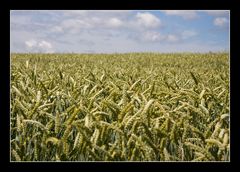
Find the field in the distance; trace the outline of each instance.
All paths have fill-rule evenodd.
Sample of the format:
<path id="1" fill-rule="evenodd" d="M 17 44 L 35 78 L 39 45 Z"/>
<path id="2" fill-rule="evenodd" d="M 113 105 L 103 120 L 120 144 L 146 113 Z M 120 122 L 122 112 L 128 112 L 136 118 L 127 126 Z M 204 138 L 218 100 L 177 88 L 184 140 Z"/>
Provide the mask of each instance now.
<path id="1" fill-rule="evenodd" d="M 131 53 L 127 54 L 11 54 L 11 107 L 10 111 L 11 143 L 11 161 L 18 161 L 229 161 L 230 146 L 229 141 L 229 55 L 225 53 L 191 54 L 192 53 L 173 54 L 140 53 Z"/>

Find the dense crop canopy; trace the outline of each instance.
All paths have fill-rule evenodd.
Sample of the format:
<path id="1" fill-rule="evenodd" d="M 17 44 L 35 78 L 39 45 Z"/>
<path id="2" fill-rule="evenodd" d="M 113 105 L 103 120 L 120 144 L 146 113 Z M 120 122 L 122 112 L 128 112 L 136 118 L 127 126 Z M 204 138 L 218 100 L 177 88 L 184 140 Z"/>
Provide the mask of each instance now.
<path id="1" fill-rule="evenodd" d="M 11 161 L 18 161 L 229 161 L 230 143 L 229 145 L 229 59 L 228 54 L 222 53 L 194 54 L 190 53 L 172 54 L 142 53 L 131 53 L 127 54 L 11 54 Z"/>

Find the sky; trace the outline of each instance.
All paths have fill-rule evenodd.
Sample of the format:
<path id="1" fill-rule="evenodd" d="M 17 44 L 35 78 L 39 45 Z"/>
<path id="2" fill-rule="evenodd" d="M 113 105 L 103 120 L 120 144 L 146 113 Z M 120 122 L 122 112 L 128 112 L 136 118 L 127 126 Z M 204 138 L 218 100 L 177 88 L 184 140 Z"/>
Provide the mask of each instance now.
<path id="1" fill-rule="evenodd" d="M 208 52 L 229 51 L 229 26 L 230 12 L 222 10 L 129 10 L 44 10 L 11 10 L 10 15 L 10 51 L 18 53 L 115 53 L 138 52 L 161 52 L 165 53 L 172 52 Z"/>

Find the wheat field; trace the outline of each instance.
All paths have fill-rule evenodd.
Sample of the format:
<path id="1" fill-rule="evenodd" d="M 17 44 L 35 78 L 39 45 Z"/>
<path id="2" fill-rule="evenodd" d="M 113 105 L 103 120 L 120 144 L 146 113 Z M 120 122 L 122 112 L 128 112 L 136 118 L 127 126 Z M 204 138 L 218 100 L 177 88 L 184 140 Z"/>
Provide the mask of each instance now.
<path id="1" fill-rule="evenodd" d="M 225 53 L 170 53 L 166 54 L 152 53 L 128 53 L 124 54 L 11 54 L 11 81 L 10 131 L 11 161 L 161 161 L 230 161 L 229 124 L 230 120 L 229 69 L 229 55 Z"/>

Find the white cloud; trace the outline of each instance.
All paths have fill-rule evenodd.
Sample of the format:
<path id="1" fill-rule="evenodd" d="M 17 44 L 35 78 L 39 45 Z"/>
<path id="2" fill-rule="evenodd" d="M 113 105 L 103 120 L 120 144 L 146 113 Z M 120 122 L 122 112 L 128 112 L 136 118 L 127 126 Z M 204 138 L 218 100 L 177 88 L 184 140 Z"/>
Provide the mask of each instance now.
<path id="1" fill-rule="evenodd" d="M 95 26 L 101 24 L 103 24 L 103 20 L 104 22 L 103 18 L 94 16 L 94 17 L 85 18 L 85 22 L 88 23 L 92 23 L 90 24 L 94 26 L 95 24 Z"/>
<path id="2" fill-rule="evenodd" d="M 61 28 L 63 29 L 61 30 L 68 32 L 72 34 L 76 34 L 80 32 L 84 29 L 88 29 L 93 27 L 93 26 L 89 21 L 85 21 L 84 17 L 83 19 L 78 19 L 72 18 L 74 19 L 66 19 L 62 21 L 58 27 Z"/>
<path id="3" fill-rule="evenodd" d="M 101 18 L 108 18 L 115 17 L 119 18 L 124 19 L 128 18 L 130 14 L 134 12 L 133 11 L 127 10 L 89 10 L 88 12 L 88 16 L 90 17 L 97 16 Z"/>
<path id="4" fill-rule="evenodd" d="M 25 43 L 28 48 L 36 47 L 37 45 L 37 41 L 36 41 L 32 39 L 25 42 Z"/>
<path id="5" fill-rule="evenodd" d="M 81 34 L 85 31 L 95 31 L 99 29 L 110 29 L 114 30 L 123 28 L 134 31 L 138 31 L 143 29 L 153 29 L 161 25 L 160 19 L 154 15 L 148 12 L 139 12 L 135 15 L 130 15 L 132 11 L 116 10 L 118 11 L 111 11 L 106 10 L 100 11 L 89 10 L 85 11 L 82 10 L 78 11 L 70 11 L 64 10 L 63 13 L 64 16 L 61 22 L 51 26 L 50 33 L 60 33 Z"/>
<path id="6" fill-rule="evenodd" d="M 179 41 L 180 39 L 180 37 L 176 35 L 172 34 L 170 34 L 164 35 L 158 32 L 154 31 L 146 31 L 148 32 L 144 32 L 143 35 L 143 39 L 144 41 L 153 42 L 159 42 L 163 43 L 165 42 L 174 43 Z"/>
<path id="7" fill-rule="evenodd" d="M 84 30 L 90 29 L 103 28 L 112 28 L 114 29 L 123 26 L 123 24 L 124 22 L 120 19 L 116 17 L 106 18 L 108 17 L 101 17 L 94 16 L 90 17 L 78 18 L 67 19 L 62 21 L 59 26 L 56 26 L 52 29 L 55 31 L 59 32 L 66 31 L 71 33 L 74 34 L 78 33 Z"/>
<path id="8" fill-rule="evenodd" d="M 224 16 L 230 13 L 226 10 L 205 10 L 203 11 L 210 15 L 215 16 Z"/>
<path id="9" fill-rule="evenodd" d="M 62 13 L 64 17 L 70 18 L 81 19 L 84 17 L 85 17 L 87 21 L 87 19 L 90 19 L 97 16 L 97 17 L 102 18 L 109 18 L 113 17 L 124 18 L 129 17 L 130 13 L 134 12 L 133 11 L 127 10 L 57 10 L 56 13 Z"/>
<path id="10" fill-rule="evenodd" d="M 147 28 L 155 28 L 159 26 L 160 26 L 161 22 L 159 18 L 150 13 L 147 12 L 141 13 L 140 12 L 136 14 L 137 22 L 138 24 L 143 26 Z"/>
<path id="11" fill-rule="evenodd" d="M 37 41 L 33 39 L 27 41 L 25 41 L 25 44 L 28 50 L 32 52 L 36 52 L 49 53 L 54 53 L 53 47 L 51 43 L 44 40 L 38 41 Z"/>
<path id="12" fill-rule="evenodd" d="M 63 32 L 63 28 L 60 26 L 55 26 L 49 30 L 52 32 L 59 33 L 61 33 Z"/>
<path id="13" fill-rule="evenodd" d="M 159 33 L 154 31 L 147 31 L 149 32 L 145 32 L 143 35 L 144 40 L 148 41 L 152 41 L 152 42 L 164 40 L 165 37 Z"/>
<path id="14" fill-rule="evenodd" d="M 219 18 L 215 18 L 214 23 L 214 25 L 222 27 L 227 25 L 228 21 L 228 19 L 224 17 L 217 17 Z"/>
<path id="15" fill-rule="evenodd" d="M 50 43 L 46 41 L 42 40 L 42 41 L 38 43 L 38 46 L 41 48 L 51 49 L 52 47 L 51 43 Z"/>
<path id="16" fill-rule="evenodd" d="M 179 16 L 186 20 L 189 20 L 197 18 L 198 16 L 195 10 L 162 10 L 162 12 L 163 12 L 167 15 Z"/>
<path id="17" fill-rule="evenodd" d="M 189 38 L 197 35 L 197 32 L 196 32 L 192 30 L 186 30 L 182 32 L 182 39 L 188 39 Z"/>
<path id="18" fill-rule="evenodd" d="M 110 27 L 114 27 L 112 28 L 118 27 L 123 25 L 123 22 L 119 19 L 115 17 L 114 18 L 110 18 L 107 22 L 106 25 Z"/>

